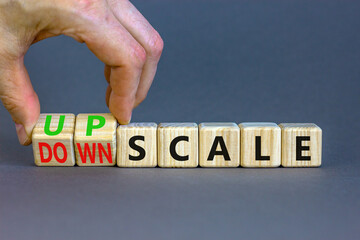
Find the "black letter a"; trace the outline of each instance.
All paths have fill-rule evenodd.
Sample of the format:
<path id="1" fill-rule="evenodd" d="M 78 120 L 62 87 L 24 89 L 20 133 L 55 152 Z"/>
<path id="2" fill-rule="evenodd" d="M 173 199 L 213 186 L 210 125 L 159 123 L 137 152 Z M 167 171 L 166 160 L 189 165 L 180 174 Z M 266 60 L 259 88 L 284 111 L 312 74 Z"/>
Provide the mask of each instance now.
<path id="1" fill-rule="evenodd" d="M 209 155 L 207 160 L 210 161 L 212 161 L 213 160 L 215 155 L 223 155 L 226 162 L 231 160 L 230 158 L 226 147 L 222 136 L 216 136 L 214 141 Z M 221 151 L 216 151 L 218 144 L 220 144 Z"/>

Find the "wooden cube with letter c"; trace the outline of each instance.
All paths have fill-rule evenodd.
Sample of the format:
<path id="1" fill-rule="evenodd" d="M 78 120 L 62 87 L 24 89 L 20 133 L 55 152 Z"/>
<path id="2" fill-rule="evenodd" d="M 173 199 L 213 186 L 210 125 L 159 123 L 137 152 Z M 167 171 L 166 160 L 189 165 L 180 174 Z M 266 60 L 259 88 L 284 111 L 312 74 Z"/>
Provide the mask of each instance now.
<path id="1" fill-rule="evenodd" d="M 117 129 L 117 165 L 120 167 L 155 167 L 157 164 L 157 123 L 131 123 L 127 125 L 120 125 Z"/>
<path id="2" fill-rule="evenodd" d="M 32 137 L 33 151 L 36 166 L 74 166 L 75 162 L 73 138 L 75 123 L 75 114 L 40 114 L 39 119 L 33 130 Z"/>
<path id="3" fill-rule="evenodd" d="M 76 162 L 78 166 L 114 166 L 116 163 L 116 134 L 117 122 L 114 116 L 108 112 L 104 114 L 81 114 L 77 115 L 76 120 L 74 140 L 75 148 Z"/>
<path id="4" fill-rule="evenodd" d="M 281 163 L 281 130 L 279 126 L 274 123 L 262 122 L 247 122 L 239 124 L 241 132 L 241 147 L 240 151 L 241 159 L 241 167 L 279 167 Z"/>
<path id="5" fill-rule="evenodd" d="M 240 130 L 236 123 L 201 123 L 199 126 L 199 165 L 202 167 L 238 167 L 240 163 Z"/>
<path id="6" fill-rule="evenodd" d="M 322 144 L 322 129 L 315 124 L 311 123 L 283 123 L 279 125 L 282 130 L 282 166 L 287 167 L 317 167 L 321 166 Z"/>
<path id="7" fill-rule="evenodd" d="M 159 167 L 198 167 L 198 127 L 196 123 L 160 123 L 157 130 L 158 138 L 158 163 Z"/>

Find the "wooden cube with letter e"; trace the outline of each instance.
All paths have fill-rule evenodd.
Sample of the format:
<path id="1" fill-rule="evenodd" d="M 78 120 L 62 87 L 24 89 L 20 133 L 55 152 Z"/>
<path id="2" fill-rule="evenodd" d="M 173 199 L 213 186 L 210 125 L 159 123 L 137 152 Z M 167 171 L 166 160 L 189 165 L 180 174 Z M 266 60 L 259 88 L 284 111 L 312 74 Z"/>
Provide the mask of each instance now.
<path id="1" fill-rule="evenodd" d="M 279 125 L 282 130 L 282 166 L 287 167 L 317 167 L 321 166 L 322 144 L 322 129 L 315 124 L 311 123 L 283 123 Z"/>
<path id="2" fill-rule="evenodd" d="M 77 115 L 76 120 L 75 132 L 74 139 L 76 160 L 77 166 L 114 166 L 116 163 L 116 134 L 117 122 L 114 116 L 109 113 L 104 114 L 81 114 Z"/>
<path id="3" fill-rule="evenodd" d="M 36 166 L 74 166 L 75 164 L 74 148 L 73 143 L 73 138 L 75 123 L 75 114 L 40 114 L 38 121 L 33 130 L 32 136 L 33 152 Z"/>

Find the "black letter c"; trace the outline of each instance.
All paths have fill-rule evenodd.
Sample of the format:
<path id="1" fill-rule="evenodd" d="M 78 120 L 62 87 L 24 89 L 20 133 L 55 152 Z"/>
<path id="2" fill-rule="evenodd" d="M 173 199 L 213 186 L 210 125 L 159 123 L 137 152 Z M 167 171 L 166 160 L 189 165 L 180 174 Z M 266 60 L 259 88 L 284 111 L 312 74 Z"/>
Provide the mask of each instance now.
<path id="1" fill-rule="evenodd" d="M 176 152 L 175 147 L 176 149 L 176 144 L 181 141 L 189 141 L 189 137 L 187 136 L 179 136 L 175 138 L 174 138 L 171 143 L 170 146 L 170 153 L 172 157 L 176 160 L 181 161 L 185 161 L 189 160 L 189 155 L 183 156 L 178 155 Z"/>

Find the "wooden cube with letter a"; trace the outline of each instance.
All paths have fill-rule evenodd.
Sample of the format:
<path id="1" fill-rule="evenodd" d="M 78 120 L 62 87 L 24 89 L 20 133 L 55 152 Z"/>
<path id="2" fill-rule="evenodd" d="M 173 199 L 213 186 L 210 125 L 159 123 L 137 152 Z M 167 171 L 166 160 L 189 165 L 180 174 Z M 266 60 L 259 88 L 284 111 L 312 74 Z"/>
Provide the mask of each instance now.
<path id="1" fill-rule="evenodd" d="M 202 167 L 238 167 L 240 163 L 240 130 L 236 123 L 201 123 L 199 126 L 199 165 Z"/>
<path id="2" fill-rule="evenodd" d="M 73 138 L 75 123 L 75 114 L 40 114 L 39 119 L 33 130 L 32 136 L 33 150 L 35 162 L 36 166 L 75 166 L 75 160 L 73 142 Z"/>
<path id="3" fill-rule="evenodd" d="M 279 167 L 281 163 L 281 129 L 277 124 L 273 123 L 262 123 L 260 122 L 246 123 L 247 122 L 239 124 L 241 132 L 241 147 L 240 151 L 241 159 L 241 167 Z"/>
<path id="4" fill-rule="evenodd" d="M 161 167 L 198 167 L 198 127 L 196 123 L 161 123 L 158 127 L 158 165 Z"/>
<path id="5" fill-rule="evenodd" d="M 77 115 L 76 120 L 75 133 L 74 138 L 76 161 L 77 165 L 82 166 L 114 166 L 116 163 L 116 134 L 117 122 L 114 116 L 109 113 L 104 114 L 81 114 Z"/>
<path id="6" fill-rule="evenodd" d="M 155 167 L 157 164 L 157 123 L 131 123 L 127 125 L 120 125 L 117 129 L 117 165 L 120 167 Z"/>
<path id="7" fill-rule="evenodd" d="M 315 124 L 311 123 L 283 123 L 279 125 L 282 130 L 282 166 L 287 167 L 318 167 L 321 165 L 322 145 L 322 129 Z"/>

